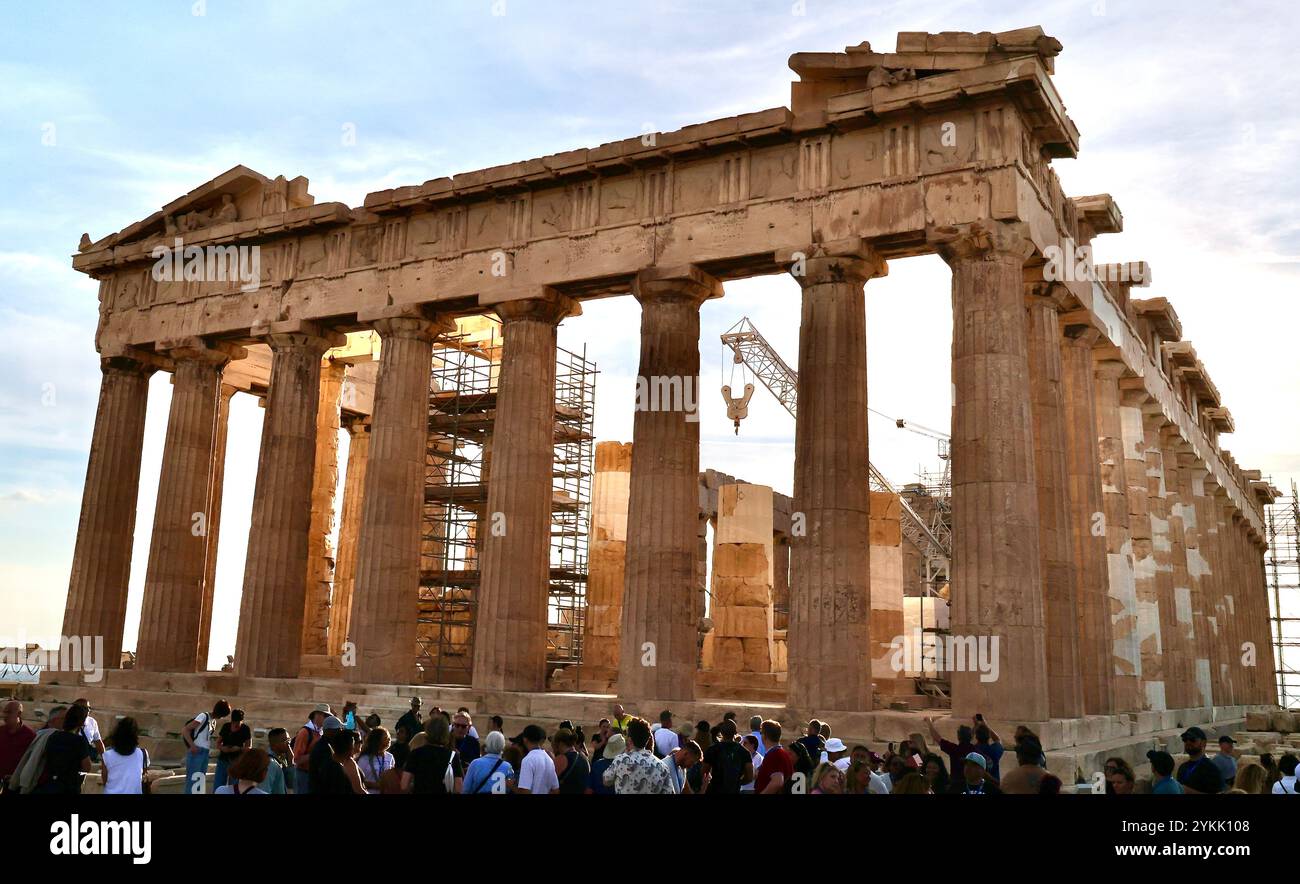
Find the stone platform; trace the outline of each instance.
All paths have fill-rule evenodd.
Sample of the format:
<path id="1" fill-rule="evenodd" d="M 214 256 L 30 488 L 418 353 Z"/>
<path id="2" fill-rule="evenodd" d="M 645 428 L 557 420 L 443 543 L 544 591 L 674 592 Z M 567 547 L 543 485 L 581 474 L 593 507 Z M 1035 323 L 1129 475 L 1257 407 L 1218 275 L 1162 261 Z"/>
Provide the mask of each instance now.
<path id="1" fill-rule="evenodd" d="M 180 729 L 196 712 L 208 710 L 217 698 L 226 698 L 233 708 L 242 708 L 260 743 L 270 727 L 282 726 L 293 732 L 317 703 L 328 703 L 338 711 L 347 700 L 356 700 L 363 716 L 375 712 L 389 728 L 408 707 L 412 696 L 419 694 L 426 713 L 435 706 L 453 710 L 461 706 L 469 707 L 481 734 L 490 715 L 502 715 L 508 735 L 517 734 L 526 724 L 537 723 L 550 730 L 568 718 L 592 734 L 596 722 L 621 701 L 630 712 L 654 721 L 662 709 L 671 709 L 679 726 L 701 720 L 719 721 L 727 711 L 735 711 L 743 724 L 752 714 L 777 719 L 791 735 L 812 716 L 831 723 L 834 734 L 850 745 L 865 743 L 876 751 L 926 729 L 926 715 L 933 717 L 940 732 L 951 739 L 957 723 L 945 712 L 795 710 L 776 699 L 698 699 L 689 703 L 621 698 L 613 694 L 552 692 L 538 693 L 498 692 L 455 686 L 347 684 L 337 679 L 261 679 L 226 673 L 160 673 L 110 669 L 97 684 L 80 684 L 73 678 L 50 677 L 37 684 L 6 687 L 26 705 L 26 718 L 35 725 L 44 720 L 49 708 L 86 696 L 106 736 L 120 716 L 133 715 L 144 733 L 144 744 L 161 763 L 181 757 Z M 1247 713 L 1272 713 L 1272 706 L 1226 706 L 1027 722 L 989 721 L 1009 747 L 1016 724 L 1026 724 L 1042 738 L 1050 769 L 1068 783 L 1101 769 L 1105 757 L 1119 756 L 1141 769 L 1151 748 L 1181 751 L 1178 735 L 1189 725 L 1200 725 L 1211 735 L 1245 732 Z"/>

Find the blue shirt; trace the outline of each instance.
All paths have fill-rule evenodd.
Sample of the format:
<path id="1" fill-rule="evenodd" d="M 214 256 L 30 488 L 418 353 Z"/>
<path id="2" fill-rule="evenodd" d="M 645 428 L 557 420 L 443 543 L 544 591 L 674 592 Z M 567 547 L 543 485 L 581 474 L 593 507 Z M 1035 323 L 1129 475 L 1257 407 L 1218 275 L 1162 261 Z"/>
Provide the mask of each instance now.
<path id="1" fill-rule="evenodd" d="M 474 760 L 470 764 L 464 776 L 462 794 L 493 794 L 494 782 L 515 779 L 515 773 L 510 763 L 502 760 L 498 766 L 497 762 L 502 758 L 499 754 L 488 754 Z"/>
<path id="2" fill-rule="evenodd" d="M 975 744 L 975 750 L 987 759 L 989 772 L 995 779 L 1000 781 L 1000 760 L 1004 752 L 1004 747 L 999 741 L 985 744 Z"/>
<path id="3" fill-rule="evenodd" d="M 1172 777 L 1164 777 L 1153 783 L 1152 790 L 1152 794 L 1185 794 L 1182 786 Z"/>
<path id="4" fill-rule="evenodd" d="M 594 794 L 615 794 L 613 787 L 604 785 L 603 776 L 607 768 L 612 764 L 614 759 L 605 757 L 603 754 L 591 764 L 591 771 L 589 777 L 589 787 Z"/>
<path id="5" fill-rule="evenodd" d="M 286 794 L 286 788 L 283 768 L 272 758 L 268 763 L 267 773 L 263 781 L 259 784 L 258 788 L 269 794 L 281 795 Z"/>

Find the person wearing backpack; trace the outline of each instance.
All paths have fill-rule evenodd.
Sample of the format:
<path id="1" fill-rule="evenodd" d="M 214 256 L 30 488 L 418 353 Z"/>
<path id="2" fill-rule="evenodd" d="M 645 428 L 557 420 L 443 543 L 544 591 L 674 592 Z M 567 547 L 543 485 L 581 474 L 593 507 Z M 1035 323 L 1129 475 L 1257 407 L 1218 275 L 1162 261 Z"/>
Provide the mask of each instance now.
<path id="1" fill-rule="evenodd" d="M 484 744 L 485 754 L 471 762 L 466 770 L 462 787 L 462 794 L 509 794 L 508 784 L 516 778 L 513 766 L 501 756 L 506 746 L 506 739 L 501 731 L 492 731 L 486 736 Z"/>
<path id="2" fill-rule="evenodd" d="M 231 708 L 225 699 L 220 699 L 214 705 L 211 713 L 200 712 L 189 721 L 182 730 L 182 738 L 187 748 L 186 763 L 186 791 L 190 794 L 203 794 L 206 790 L 206 774 L 210 755 L 213 731 L 216 724 L 230 715 Z"/>
<path id="3" fill-rule="evenodd" d="M 401 780 L 403 791 L 418 794 L 458 794 L 463 786 L 464 770 L 460 757 L 451 744 L 450 724 L 445 715 L 432 715 L 425 725 L 426 743 L 410 751 Z"/>
<path id="4" fill-rule="evenodd" d="M 307 722 L 300 728 L 293 741 L 292 755 L 294 768 L 294 794 L 310 794 L 310 760 L 313 750 L 323 734 L 323 726 L 325 719 L 331 715 L 330 708 L 327 704 L 320 704 L 310 713 Z"/>
<path id="5" fill-rule="evenodd" d="M 743 785 L 752 783 L 754 775 L 753 761 L 750 754 L 741 743 L 736 741 L 737 729 L 734 720 L 724 719 L 719 728 L 720 739 L 705 750 L 703 756 L 703 770 L 706 781 L 705 794 L 739 794 Z"/>

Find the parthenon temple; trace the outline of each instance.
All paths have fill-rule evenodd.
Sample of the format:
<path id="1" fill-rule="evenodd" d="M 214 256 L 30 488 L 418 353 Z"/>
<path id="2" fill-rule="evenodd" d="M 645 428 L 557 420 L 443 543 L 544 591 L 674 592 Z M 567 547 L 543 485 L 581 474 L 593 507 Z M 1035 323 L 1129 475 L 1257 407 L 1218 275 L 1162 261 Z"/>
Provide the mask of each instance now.
<path id="1" fill-rule="evenodd" d="M 544 718 L 560 696 L 607 710 L 611 696 L 648 715 L 749 699 L 789 722 L 827 714 L 864 739 L 908 732 L 920 711 L 1035 725 L 1053 750 L 1244 718 L 1277 702 L 1264 571 L 1263 507 L 1278 493 L 1222 447 L 1234 421 L 1167 297 L 1137 297 L 1154 279 L 1146 262 L 1093 263 L 1093 240 L 1122 232 L 1123 215 L 1110 195 L 1066 195 L 1051 162 L 1076 156 L 1081 140 L 1051 77 L 1062 44 L 1035 27 L 1002 33 L 899 33 L 894 53 L 859 46 L 793 55 L 790 105 L 368 194 L 360 207 L 314 201 L 305 178 L 270 178 L 239 165 L 117 233 L 83 241 L 72 266 L 99 281 L 102 380 L 63 628 L 65 635 L 103 635 L 108 661 L 121 659 L 150 375 L 171 372 L 172 391 L 133 668 L 108 673 L 100 691 L 206 690 L 271 699 L 345 693 L 400 707 L 415 689 L 484 710 Z M 641 304 L 639 379 L 699 380 L 701 305 L 738 279 L 786 272 L 798 283 L 801 298 L 792 497 L 700 463 L 700 423 L 689 409 L 636 407 L 631 443 L 593 438 L 595 365 L 557 346 L 557 326 L 591 299 L 631 295 Z M 951 563 L 943 586 L 918 587 L 898 496 L 870 484 L 865 289 L 899 258 L 937 253 L 952 274 Z M 265 405 L 235 653 L 229 672 L 206 672 L 229 402 L 243 392 Z M 966 665 L 933 680 L 891 661 L 920 609 L 942 619 L 926 634 L 993 649 L 997 678 Z M 158 271 L 160 249 L 210 256 L 256 249 L 256 279 Z M 601 387 L 603 407 L 634 391 Z"/>

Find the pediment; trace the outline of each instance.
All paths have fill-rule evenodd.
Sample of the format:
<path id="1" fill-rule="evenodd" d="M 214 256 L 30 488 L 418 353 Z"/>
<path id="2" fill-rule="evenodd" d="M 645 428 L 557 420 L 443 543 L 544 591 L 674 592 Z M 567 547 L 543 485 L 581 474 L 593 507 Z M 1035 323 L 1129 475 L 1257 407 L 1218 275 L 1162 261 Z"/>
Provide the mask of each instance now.
<path id="1" fill-rule="evenodd" d="M 281 175 L 272 179 L 242 165 L 238 165 L 172 201 L 146 218 L 94 243 L 83 241 L 79 251 L 84 252 L 133 243 L 186 235 L 195 232 L 312 205 L 315 199 L 308 193 L 308 180 L 301 176 L 290 180 Z"/>

